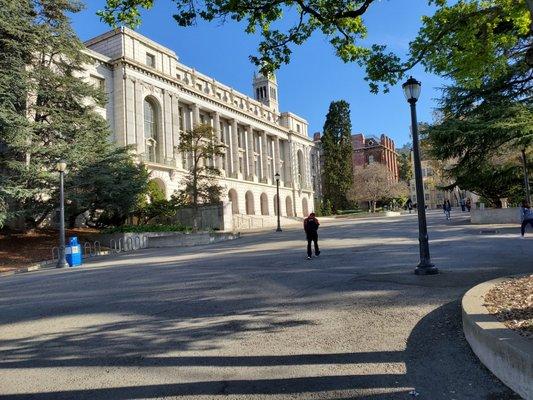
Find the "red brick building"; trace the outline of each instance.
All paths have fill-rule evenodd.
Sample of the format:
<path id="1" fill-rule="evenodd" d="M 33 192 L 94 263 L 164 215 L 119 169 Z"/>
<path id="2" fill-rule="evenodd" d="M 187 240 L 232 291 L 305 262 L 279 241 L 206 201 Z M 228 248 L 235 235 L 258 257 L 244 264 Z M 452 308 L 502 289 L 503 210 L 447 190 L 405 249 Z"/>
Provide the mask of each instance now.
<path id="1" fill-rule="evenodd" d="M 377 137 L 371 136 L 367 138 L 361 133 L 355 134 L 351 136 L 353 152 L 352 155 L 353 167 L 364 166 L 376 162 L 386 165 L 392 176 L 395 181 L 398 181 L 399 175 L 397 156 L 395 149 L 394 141 L 382 133 L 379 139 Z"/>

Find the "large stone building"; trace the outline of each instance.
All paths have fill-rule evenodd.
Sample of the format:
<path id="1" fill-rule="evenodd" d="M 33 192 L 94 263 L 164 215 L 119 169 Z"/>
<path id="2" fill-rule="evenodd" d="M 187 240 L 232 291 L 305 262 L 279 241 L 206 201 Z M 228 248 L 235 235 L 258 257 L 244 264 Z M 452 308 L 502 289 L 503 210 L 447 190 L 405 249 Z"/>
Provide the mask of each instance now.
<path id="1" fill-rule="evenodd" d="M 108 120 L 113 132 L 112 140 L 121 145 L 133 146 L 137 154 L 146 164 L 151 173 L 168 197 L 179 188 L 188 168 L 188 159 L 176 151 L 181 133 L 200 123 L 211 124 L 224 147 L 224 154 L 213 162 L 221 172 L 220 184 L 224 187 L 224 200 L 232 201 L 232 211 L 236 214 L 275 215 L 276 173 L 280 174 L 280 200 L 281 216 L 304 216 L 315 208 L 310 171 L 314 143 L 308 136 L 308 124 L 304 119 L 290 112 L 279 112 L 277 79 L 258 75 L 253 78 L 254 99 L 231 88 L 180 63 L 176 54 L 171 50 L 127 28 L 119 28 L 89 40 L 85 44 L 95 63 L 86 69 L 90 80 L 104 88 L 108 96 L 108 103 L 105 110 L 100 110 Z"/>
<path id="2" fill-rule="evenodd" d="M 392 178 L 397 182 L 399 178 L 399 171 L 394 141 L 385 135 L 383 133 L 379 138 L 372 136 L 366 137 L 361 133 L 352 135 L 353 163 L 353 167 L 362 167 L 375 162 L 385 165 L 389 171 Z"/>

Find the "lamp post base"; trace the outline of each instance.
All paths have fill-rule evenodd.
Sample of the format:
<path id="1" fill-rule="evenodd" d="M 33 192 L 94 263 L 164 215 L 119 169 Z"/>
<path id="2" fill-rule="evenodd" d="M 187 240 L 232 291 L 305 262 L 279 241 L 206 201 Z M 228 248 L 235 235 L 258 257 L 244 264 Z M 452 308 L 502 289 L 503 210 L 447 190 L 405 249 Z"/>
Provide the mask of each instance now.
<path id="1" fill-rule="evenodd" d="M 425 265 L 419 264 L 414 271 L 416 275 L 431 275 L 438 274 L 439 272 L 438 268 L 433 265 L 434 264 L 429 264 Z"/>
<path id="2" fill-rule="evenodd" d="M 282 230 L 279 226 L 276 230 L 276 232 L 282 232 Z"/>
<path id="3" fill-rule="evenodd" d="M 58 262 L 56 266 L 56 268 L 65 268 L 69 267 L 69 264 L 65 261 L 63 262 Z"/>

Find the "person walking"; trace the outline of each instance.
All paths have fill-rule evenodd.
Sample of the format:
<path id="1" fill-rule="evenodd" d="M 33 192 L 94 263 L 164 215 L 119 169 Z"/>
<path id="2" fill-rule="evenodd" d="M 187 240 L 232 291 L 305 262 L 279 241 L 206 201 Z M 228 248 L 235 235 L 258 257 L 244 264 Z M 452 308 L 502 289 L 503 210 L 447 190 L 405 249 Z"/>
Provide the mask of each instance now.
<path id="1" fill-rule="evenodd" d="M 525 229 L 529 223 L 533 228 L 533 211 L 528 203 L 524 200 L 522 203 L 521 210 L 521 237 L 524 238 L 525 233 Z"/>
<path id="2" fill-rule="evenodd" d="M 443 205 L 445 215 L 447 220 L 450 220 L 451 216 L 450 217 L 451 209 L 451 204 L 449 200 L 446 200 Z"/>
<path id="3" fill-rule="evenodd" d="M 468 212 L 472 211 L 471 210 L 471 202 L 470 198 L 467 198 L 465 205 Z"/>
<path id="4" fill-rule="evenodd" d="M 318 244 L 318 234 L 317 232 L 320 225 L 319 221 L 315 218 L 315 213 L 310 213 L 308 217 L 304 219 L 304 230 L 306 234 L 307 244 L 307 258 L 309 261 L 312 257 L 311 242 L 315 243 L 314 244 L 314 248 L 315 256 L 319 256 L 320 252 Z"/>
<path id="5" fill-rule="evenodd" d="M 466 210 L 466 202 L 464 198 L 461 198 L 460 203 L 462 213 L 463 212 L 467 211 Z"/>
<path id="6" fill-rule="evenodd" d="M 413 204 L 411 199 L 409 198 L 407 201 L 407 207 L 409 211 L 409 214 L 411 214 L 413 209 Z"/>

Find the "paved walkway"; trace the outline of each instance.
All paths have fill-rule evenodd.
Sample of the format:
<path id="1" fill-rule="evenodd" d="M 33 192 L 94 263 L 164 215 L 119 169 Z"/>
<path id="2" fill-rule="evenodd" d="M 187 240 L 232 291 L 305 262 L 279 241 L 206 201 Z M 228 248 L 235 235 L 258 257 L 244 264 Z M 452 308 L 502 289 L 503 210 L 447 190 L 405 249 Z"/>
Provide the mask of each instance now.
<path id="1" fill-rule="evenodd" d="M 249 234 L 238 240 L 210 246 L 180 249 L 146 250 L 92 263 L 84 269 L 47 271 L 0 278 L 0 399 L 137 399 L 141 398 L 250 399 L 410 399 L 415 398 L 433 400 L 487 399 L 500 400 L 517 398 L 478 363 L 465 341 L 461 331 L 459 299 L 466 290 L 477 283 L 502 275 L 532 272 L 533 237 L 522 241 L 515 227 L 475 227 L 457 215 L 448 223 L 440 213 L 429 213 L 432 256 L 442 275 L 417 277 L 412 272 L 418 260 L 417 227 L 415 215 L 392 218 L 358 219 L 324 223 L 320 231 L 323 254 L 309 262 L 305 258 L 303 234 L 294 228 L 278 233 Z"/>

